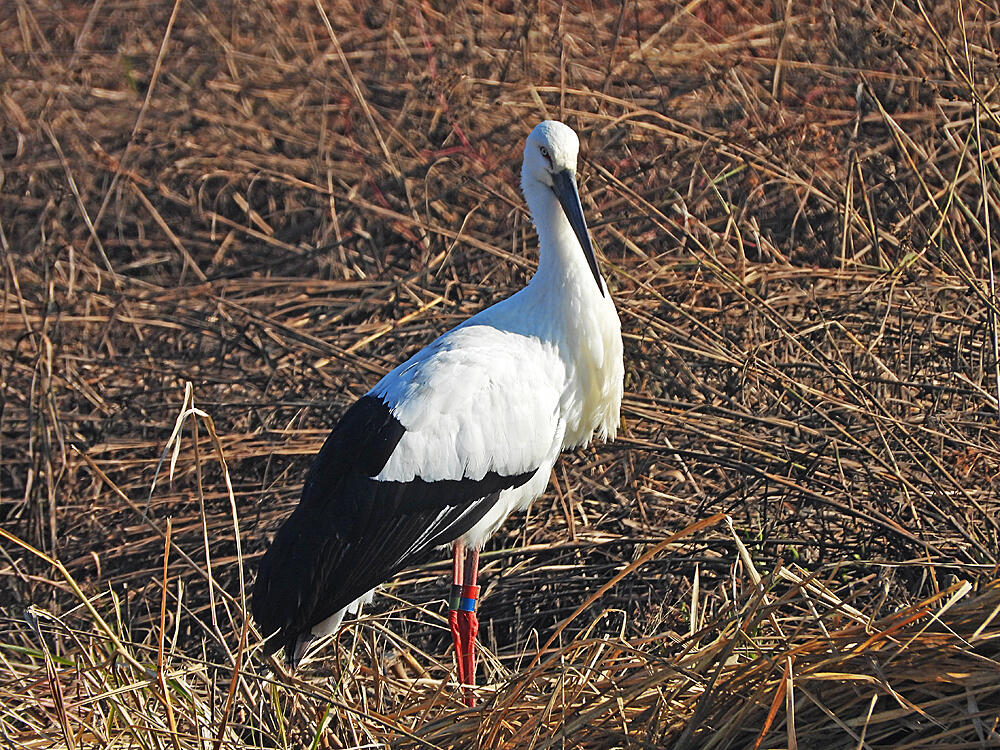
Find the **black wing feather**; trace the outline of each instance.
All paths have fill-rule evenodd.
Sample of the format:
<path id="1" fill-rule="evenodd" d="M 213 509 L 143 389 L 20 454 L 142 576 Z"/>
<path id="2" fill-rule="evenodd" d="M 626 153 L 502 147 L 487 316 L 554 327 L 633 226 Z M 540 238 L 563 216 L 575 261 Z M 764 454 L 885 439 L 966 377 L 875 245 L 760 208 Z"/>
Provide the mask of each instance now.
<path id="1" fill-rule="evenodd" d="M 284 646 L 289 654 L 300 635 L 391 577 L 429 549 L 452 541 L 471 529 L 492 507 L 502 490 L 524 484 L 535 471 L 506 477 L 491 471 L 480 479 L 398 482 L 373 480 L 385 465 L 406 430 L 379 398 L 367 395 L 350 407 L 334 428 L 309 470 L 299 505 L 281 527 L 261 561 L 252 596 L 251 611 L 262 632 L 269 636 L 264 649 L 269 654 Z M 416 546 L 432 524 L 435 532 Z"/>

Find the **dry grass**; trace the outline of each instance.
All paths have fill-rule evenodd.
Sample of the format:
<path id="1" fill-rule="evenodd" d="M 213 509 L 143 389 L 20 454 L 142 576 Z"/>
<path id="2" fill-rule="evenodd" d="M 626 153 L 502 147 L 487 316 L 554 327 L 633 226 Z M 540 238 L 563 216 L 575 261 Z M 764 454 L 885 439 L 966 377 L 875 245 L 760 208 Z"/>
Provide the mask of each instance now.
<path id="1" fill-rule="evenodd" d="M 994 274 L 1000 117 L 996 5 L 969 1 L 594 3 L 471 4 L 304 2 L 50 4 L 16 0 L 0 18 L 0 342 L 0 737 L 14 747 L 966 748 L 1000 745 L 998 349 Z M 260 660 L 243 612 L 243 587 L 274 528 L 295 501 L 305 467 L 338 413 L 389 368 L 441 331 L 524 283 L 534 266 L 534 237 L 516 186 L 522 138 L 543 116 L 563 118 L 583 135 L 583 198 L 625 328 L 627 376 L 623 439 L 566 456 L 529 514 L 511 520 L 484 554 L 482 706 L 467 712 L 455 688 L 444 615 L 446 560 L 411 569 L 322 655 L 294 677 Z"/>

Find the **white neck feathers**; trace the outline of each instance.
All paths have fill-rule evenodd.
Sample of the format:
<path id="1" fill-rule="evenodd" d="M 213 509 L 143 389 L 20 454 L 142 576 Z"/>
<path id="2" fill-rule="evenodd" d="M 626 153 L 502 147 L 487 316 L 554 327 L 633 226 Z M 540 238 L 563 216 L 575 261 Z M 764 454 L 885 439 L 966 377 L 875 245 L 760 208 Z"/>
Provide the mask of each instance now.
<path id="1" fill-rule="evenodd" d="M 579 242 L 555 194 L 551 188 L 534 179 L 523 179 L 522 189 L 538 234 L 539 248 L 539 260 L 537 270 L 531 281 L 532 285 L 553 286 L 561 288 L 570 285 L 577 288 L 586 297 L 601 295 Z"/>

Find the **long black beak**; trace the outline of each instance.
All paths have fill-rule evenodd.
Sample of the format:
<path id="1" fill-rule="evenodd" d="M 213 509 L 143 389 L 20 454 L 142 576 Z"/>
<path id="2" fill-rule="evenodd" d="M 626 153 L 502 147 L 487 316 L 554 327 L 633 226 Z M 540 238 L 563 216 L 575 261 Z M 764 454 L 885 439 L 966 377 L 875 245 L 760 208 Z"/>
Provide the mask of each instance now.
<path id="1" fill-rule="evenodd" d="M 552 174 L 553 182 L 552 188 L 580 244 L 602 296 L 604 296 L 604 290 L 595 254 L 586 224 L 574 174 L 568 169 Z"/>

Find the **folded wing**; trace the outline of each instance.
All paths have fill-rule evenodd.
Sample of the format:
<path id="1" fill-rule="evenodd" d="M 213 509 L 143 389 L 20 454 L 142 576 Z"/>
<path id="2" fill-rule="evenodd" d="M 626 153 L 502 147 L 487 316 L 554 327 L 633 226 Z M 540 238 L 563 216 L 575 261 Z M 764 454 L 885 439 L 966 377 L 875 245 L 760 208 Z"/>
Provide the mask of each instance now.
<path id="1" fill-rule="evenodd" d="M 450 332 L 393 371 L 346 411 L 310 467 L 299 505 L 278 532 L 261 563 L 253 593 L 252 612 L 263 633 L 269 636 L 265 651 L 291 650 L 300 635 L 385 581 L 432 548 L 449 543 L 469 531 L 495 505 L 502 491 L 525 484 L 541 466 L 548 468 L 556 426 L 561 373 L 553 370 L 559 358 L 532 356 L 523 349 L 540 344 L 492 328 L 469 335 L 463 327 Z"/>

